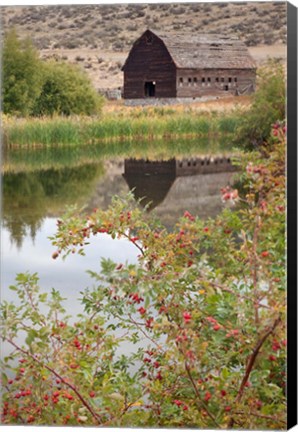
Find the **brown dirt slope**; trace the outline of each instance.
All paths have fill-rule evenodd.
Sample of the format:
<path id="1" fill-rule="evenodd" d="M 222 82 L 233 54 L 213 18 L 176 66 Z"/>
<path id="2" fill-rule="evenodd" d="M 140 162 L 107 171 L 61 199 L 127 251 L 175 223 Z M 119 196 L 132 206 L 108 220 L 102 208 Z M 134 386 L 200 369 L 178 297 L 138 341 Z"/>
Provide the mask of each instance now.
<path id="1" fill-rule="evenodd" d="M 285 58 L 286 28 L 286 2 L 272 2 L 265 2 L 203 3 L 122 4 L 37 6 L 5 6 L 0 8 L 2 23 L 1 27 L 4 32 L 14 26 L 21 37 L 30 36 L 39 50 L 43 58 L 55 57 L 79 64 L 87 71 L 97 89 L 114 88 L 122 86 L 122 77 L 121 68 L 132 44 L 146 28 L 161 30 L 170 33 L 181 32 L 220 33 L 239 36 L 247 45 L 259 64 L 269 56 Z"/>

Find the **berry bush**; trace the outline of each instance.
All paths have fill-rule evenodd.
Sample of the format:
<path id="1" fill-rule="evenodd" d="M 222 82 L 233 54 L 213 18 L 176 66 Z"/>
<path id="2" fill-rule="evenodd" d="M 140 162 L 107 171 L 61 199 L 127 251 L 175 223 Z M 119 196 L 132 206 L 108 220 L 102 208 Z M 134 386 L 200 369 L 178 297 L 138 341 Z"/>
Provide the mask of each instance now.
<path id="1" fill-rule="evenodd" d="M 2 338 L 5 345 L 11 348 L 8 355 L 2 359 L 2 424 L 83 425 L 125 427 L 166 427 L 258 429 L 286 429 L 285 370 L 286 346 L 285 305 L 285 126 L 275 123 L 270 139 L 255 152 L 243 153 L 238 163 L 241 169 L 237 190 L 223 185 L 222 198 L 226 208 L 214 219 L 203 221 L 186 211 L 171 232 L 138 205 L 131 193 L 126 198 L 116 197 L 106 212 L 95 208 L 89 216 L 73 210 L 57 221 L 57 234 L 51 239 L 55 249 L 52 257 L 57 260 L 71 253 L 83 254 L 90 237 L 107 234 L 114 238 L 126 238 L 138 249 L 138 262 L 133 264 L 102 260 L 100 273 L 91 273 L 95 283 L 94 288 L 83 291 L 81 296 L 84 312 L 76 317 L 67 316 L 61 295 L 54 288 L 50 294 L 40 291 L 37 274 L 19 274 L 13 287 L 19 300 L 15 303 L 2 302 Z M 131 347 L 129 354 L 119 354 L 119 348 L 124 345 Z"/>

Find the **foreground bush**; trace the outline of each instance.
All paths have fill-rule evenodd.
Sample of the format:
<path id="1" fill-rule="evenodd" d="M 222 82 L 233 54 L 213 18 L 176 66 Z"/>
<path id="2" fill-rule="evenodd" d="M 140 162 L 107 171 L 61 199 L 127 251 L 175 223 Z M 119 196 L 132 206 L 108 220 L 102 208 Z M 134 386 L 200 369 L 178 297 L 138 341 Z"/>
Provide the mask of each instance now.
<path id="1" fill-rule="evenodd" d="M 39 291 L 37 275 L 18 275 L 16 285 L 12 288 L 20 299 L 17 304 L 2 302 L 3 331 L 2 338 L 12 350 L 3 361 L 3 405 L 2 420 L 4 424 L 56 424 L 113 426 L 272 429 L 286 428 L 285 373 L 286 338 L 285 332 L 284 155 L 284 129 L 276 124 L 270 144 L 262 149 L 262 154 L 254 153 L 243 156 L 241 184 L 245 193 L 239 195 L 237 189 L 222 188 L 222 200 L 234 210 L 228 208 L 214 220 L 203 221 L 190 214 L 187 210 L 173 231 L 169 232 L 136 204 L 131 194 L 125 199 L 115 198 L 107 211 L 94 210 L 89 216 L 70 213 L 57 222 L 57 233 L 52 241 L 56 248 L 53 254 L 54 259 L 76 252 L 83 254 L 91 236 L 107 235 L 125 238 L 135 246 L 139 255 L 137 264 L 118 263 L 103 259 L 101 273 L 92 273 L 96 286 L 83 292 L 81 301 L 85 312 L 77 317 L 69 317 L 64 310 L 62 297 L 55 289 L 48 295 Z M 120 356 L 117 350 L 121 344 L 129 344 L 132 353 Z"/>

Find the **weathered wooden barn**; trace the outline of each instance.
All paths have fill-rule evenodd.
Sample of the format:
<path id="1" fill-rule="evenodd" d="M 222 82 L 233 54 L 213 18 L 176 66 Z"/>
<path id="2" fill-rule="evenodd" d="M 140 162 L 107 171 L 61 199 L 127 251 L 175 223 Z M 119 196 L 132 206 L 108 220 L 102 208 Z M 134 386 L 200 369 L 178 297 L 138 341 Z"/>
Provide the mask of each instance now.
<path id="1" fill-rule="evenodd" d="M 238 95 L 251 93 L 255 90 L 256 66 L 244 43 L 235 37 L 230 37 L 214 34 L 161 34 L 155 31 L 147 30 L 134 43 L 122 69 L 124 73 L 124 82 L 123 95 L 124 99 L 163 98 L 194 98 L 206 96 L 222 96 L 228 94 Z"/>

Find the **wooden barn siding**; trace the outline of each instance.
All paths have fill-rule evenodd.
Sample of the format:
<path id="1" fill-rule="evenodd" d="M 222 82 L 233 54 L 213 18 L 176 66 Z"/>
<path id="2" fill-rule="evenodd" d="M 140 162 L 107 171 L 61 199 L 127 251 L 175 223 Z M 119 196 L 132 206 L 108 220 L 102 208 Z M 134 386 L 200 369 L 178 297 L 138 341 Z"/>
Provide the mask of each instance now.
<path id="1" fill-rule="evenodd" d="M 143 37 L 137 45 L 132 50 L 124 68 L 124 99 L 144 98 L 144 85 L 146 81 L 156 81 L 155 92 L 155 97 L 160 98 L 176 97 L 176 68 L 170 56 L 163 43 L 155 37 L 152 45 L 148 45 Z"/>
<path id="2" fill-rule="evenodd" d="M 255 84 L 256 71 L 252 70 L 225 70 L 215 69 L 216 70 L 177 69 L 177 97 L 198 97 L 208 95 L 221 95 L 229 93 L 235 94 L 237 86 L 239 89 L 247 87 L 250 84 Z M 229 90 L 223 90 L 225 85 L 229 85 Z M 193 78 L 197 77 L 197 83 L 194 83 Z M 202 78 L 205 77 L 205 82 L 202 86 Z M 229 83 L 227 79 L 232 78 L 232 83 Z M 183 84 L 180 84 L 180 78 L 183 78 Z M 224 83 L 221 83 L 221 78 L 224 77 Z M 218 76 L 219 82 L 214 81 Z M 210 83 L 207 82 L 207 78 L 211 79 Z M 190 77 L 192 79 L 190 84 L 188 81 Z M 235 84 L 234 78 L 238 78 Z"/>

